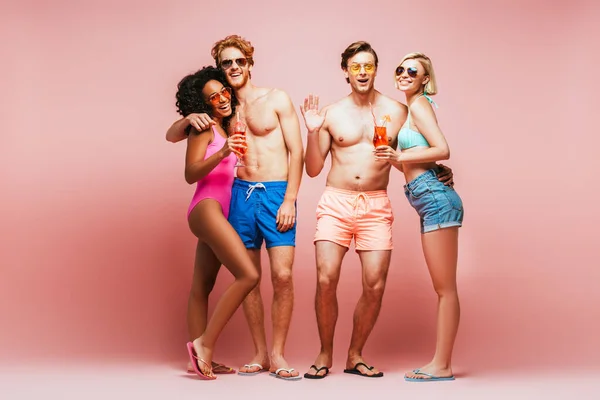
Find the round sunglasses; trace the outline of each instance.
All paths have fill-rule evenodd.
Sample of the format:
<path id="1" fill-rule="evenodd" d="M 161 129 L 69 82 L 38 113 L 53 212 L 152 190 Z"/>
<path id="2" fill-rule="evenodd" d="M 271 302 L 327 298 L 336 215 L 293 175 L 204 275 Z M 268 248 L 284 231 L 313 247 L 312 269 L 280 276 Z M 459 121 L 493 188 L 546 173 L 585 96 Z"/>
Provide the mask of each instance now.
<path id="1" fill-rule="evenodd" d="M 398 66 L 395 72 L 396 76 L 398 76 L 402 75 L 405 71 L 405 69 L 407 73 L 410 77 L 414 78 L 418 75 L 418 71 L 417 68 L 413 67 L 409 67 L 406 69 L 402 66 Z"/>
<path id="2" fill-rule="evenodd" d="M 368 74 L 373 74 L 375 70 L 375 65 L 372 63 L 352 63 L 349 67 L 349 69 L 352 75 L 358 75 L 360 72 L 362 67 L 365 71 Z"/>

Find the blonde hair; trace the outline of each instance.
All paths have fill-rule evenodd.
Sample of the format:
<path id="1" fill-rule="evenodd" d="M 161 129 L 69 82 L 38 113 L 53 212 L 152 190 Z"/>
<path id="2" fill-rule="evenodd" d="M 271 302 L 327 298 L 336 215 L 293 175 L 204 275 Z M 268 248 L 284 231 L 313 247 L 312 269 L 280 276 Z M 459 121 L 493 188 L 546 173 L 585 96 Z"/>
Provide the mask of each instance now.
<path id="1" fill-rule="evenodd" d="M 254 48 L 250 42 L 238 35 L 230 35 L 221 40 L 216 42 L 211 50 L 211 54 L 214 59 L 218 68 L 220 61 L 220 56 L 222 52 L 225 48 L 234 47 L 240 50 L 248 61 L 249 65 L 254 65 L 253 55 L 254 53 Z"/>
<path id="2" fill-rule="evenodd" d="M 424 89 L 425 94 L 430 95 L 434 95 L 438 92 L 436 79 L 432 63 L 429 57 L 422 53 L 418 52 L 413 52 L 405 55 L 399 65 L 401 65 L 407 60 L 413 59 L 419 61 L 425 70 L 425 74 L 429 76 L 429 80 Z"/>

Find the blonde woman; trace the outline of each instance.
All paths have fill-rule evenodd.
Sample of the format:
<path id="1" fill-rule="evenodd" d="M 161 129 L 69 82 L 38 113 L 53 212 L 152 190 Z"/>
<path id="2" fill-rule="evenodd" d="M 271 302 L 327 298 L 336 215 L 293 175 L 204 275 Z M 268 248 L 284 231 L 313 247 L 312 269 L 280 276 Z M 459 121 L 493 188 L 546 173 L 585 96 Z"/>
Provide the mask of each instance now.
<path id="1" fill-rule="evenodd" d="M 430 97 L 438 92 L 433 67 L 430 59 L 422 53 L 410 53 L 404 57 L 395 72 L 396 88 L 404 92 L 409 110 L 408 117 L 398 136 L 398 152 L 388 146 L 381 146 L 376 149 L 376 157 L 381 160 L 385 160 L 404 173 L 407 182 L 404 188 L 407 199 L 420 216 L 422 247 L 434 288 L 438 296 L 437 329 L 436 350 L 431 362 L 426 365 L 405 374 L 405 380 L 413 382 L 426 382 L 448 380 L 454 380 L 451 364 L 452 352 L 459 323 L 460 311 L 456 280 L 458 245 L 458 229 L 462 224 L 464 212 L 461 199 L 451 185 L 445 185 L 436 178 L 437 169 L 436 162 L 449 159 L 450 153 L 448 144 L 437 122 L 433 106 L 437 106 Z"/>

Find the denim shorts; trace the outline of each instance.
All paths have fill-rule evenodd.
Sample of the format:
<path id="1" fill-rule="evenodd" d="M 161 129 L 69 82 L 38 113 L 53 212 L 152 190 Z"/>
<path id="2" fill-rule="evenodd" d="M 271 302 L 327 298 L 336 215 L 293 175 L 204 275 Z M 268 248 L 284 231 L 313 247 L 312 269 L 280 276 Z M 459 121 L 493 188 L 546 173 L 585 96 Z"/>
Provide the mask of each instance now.
<path id="1" fill-rule="evenodd" d="M 260 249 L 264 241 L 266 248 L 281 246 L 295 246 L 296 232 L 296 222 L 290 230 L 283 232 L 277 231 L 277 215 L 279 208 L 283 202 L 287 186 L 287 181 L 251 182 L 236 178 L 233 183 L 231 200 L 228 220 L 240 237 L 247 249 Z"/>
<path id="2" fill-rule="evenodd" d="M 421 233 L 425 233 L 448 227 L 458 227 L 462 226 L 464 212 L 462 200 L 454 189 L 444 184 L 437 179 L 437 169 L 430 169 L 420 175 L 404 186 L 405 194 L 410 204 L 417 212 L 420 217 Z"/>

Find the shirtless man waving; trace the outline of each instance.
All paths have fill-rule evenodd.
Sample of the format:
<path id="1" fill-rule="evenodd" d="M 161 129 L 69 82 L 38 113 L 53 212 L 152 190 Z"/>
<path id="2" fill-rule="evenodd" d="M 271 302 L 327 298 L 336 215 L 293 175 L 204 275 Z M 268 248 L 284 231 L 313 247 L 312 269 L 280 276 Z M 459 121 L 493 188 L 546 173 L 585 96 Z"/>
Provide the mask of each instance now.
<path id="1" fill-rule="evenodd" d="M 362 351 L 379 315 L 391 257 L 393 212 L 387 192 L 391 167 L 388 163 L 376 161 L 374 154 L 374 119 L 380 120 L 385 115 L 389 116 L 386 128 L 389 142 L 394 149 L 397 145 L 397 135 L 407 116 L 406 106 L 378 92 L 374 87 L 378 63 L 377 54 L 367 42 L 356 42 L 347 47 L 341 58 L 341 67 L 352 91 L 349 95 L 319 111 L 318 97 L 310 95 L 301 108 L 308 133 L 306 155 L 306 173 L 313 178 L 322 171 L 327 155 L 331 154 L 332 162 L 324 192 L 317 207 L 317 225 L 314 237 L 318 278 L 315 305 L 321 348 L 316 360 L 304 377 L 318 380 L 327 376 L 332 365 L 334 331 L 338 314 L 336 290 L 340 275 L 342 261 L 353 239 L 362 265 L 362 294 L 355 309 L 353 329 L 344 372 L 367 377 L 380 377 L 384 374 L 364 360 Z M 451 179 L 451 173 L 446 170 L 444 179 Z"/>
<path id="2" fill-rule="evenodd" d="M 257 269 L 261 272 L 260 251 L 264 241 L 269 256 L 274 294 L 272 307 L 273 341 L 271 353 L 267 349 L 264 321 L 264 308 L 259 284 L 247 297 L 243 306 L 255 347 L 255 357 L 238 372 L 242 375 L 253 375 L 268 370 L 277 378 L 294 380 L 301 378 L 296 370 L 290 368 L 284 357 L 285 344 L 291 320 L 294 298 L 292 271 L 295 249 L 296 223 L 296 202 L 304 165 L 304 153 L 298 117 L 289 96 L 281 90 L 256 87 L 251 82 L 254 49 L 250 42 L 235 34 L 217 42 L 211 51 L 217 66 L 224 70 L 228 82 L 234 91 L 242 109 L 241 118 L 247 126 L 246 137 L 248 149 L 243 161 L 245 166 L 237 168 L 237 177 L 233 185 L 229 220 L 242 239 Z M 207 114 L 193 114 L 174 123 L 167 133 L 167 140 L 175 142 L 185 138 L 185 130 L 189 124 L 201 131 L 213 123 Z M 190 314 L 207 298 L 208 294 L 203 292 L 197 299 L 190 298 Z M 194 324 L 191 316 L 190 330 L 203 330 L 201 323 Z"/>

